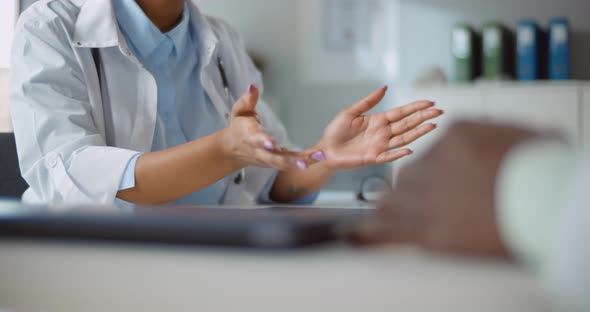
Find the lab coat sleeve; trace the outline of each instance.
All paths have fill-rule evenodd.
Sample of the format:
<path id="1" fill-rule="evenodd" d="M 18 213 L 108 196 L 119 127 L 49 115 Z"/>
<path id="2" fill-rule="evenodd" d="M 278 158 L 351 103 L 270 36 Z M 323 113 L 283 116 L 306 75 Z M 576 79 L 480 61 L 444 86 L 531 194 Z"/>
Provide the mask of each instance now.
<path id="1" fill-rule="evenodd" d="M 141 154 L 138 153 L 130 160 L 125 169 L 118 189 L 121 191 L 123 190 L 127 190 L 135 187 L 136 185 L 135 175 L 136 171 L 136 167 L 137 161 Z"/>
<path id="2" fill-rule="evenodd" d="M 548 253 L 542 272 L 542 278 L 544 283 L 550 291 L 559 311 L 590 311 L 590 298 L 588 294 L 590 287 L 590 267 L 587 262 L 590 257 L 590 228 L 587 224 L 590 220 L 590 210 L 588 206 L 590 202 L 590 194 L 587 189 L 590 184 L 590 158 L 585 157 L 586 162 L 577 167 L 573 184 L 567 194 L 568 200 L 564 204 L 564 212 Z"/>
<path id="3" fill-rule="evenodd" d="M 545 141 L 532 141 L 519 146 L 510 153 L 503 164 L 498 181 L 499 222 L 502 234 L 510 249 L 521 261 L 536 273 L 549 293 L 558 311 L 590 311 L 590 299 L 587 294 L 590 287 L 590 268 L 587 263 L 590 256 L 590 228 L 588 224 L 590 218 L 588 186 L 590 182 L 590 165 L 585 157 L 578 159 L 561 143 Z"/>
<path id="4" fill-rule="evenodd" d="M 10 105 L 21 170 L 24 178 L 29 184 L 35 202 L 54 204 L 77 204 L 82 203 L 113 204 L 125 168 L 131 159 L 138 152 L 106 146 L 104 135 L 97 128 L 89 99 L 84 71 L 81 65 L 81 56 L 72 46 L 66 28 L 58 17 L 48 16 L 36 16 L 29 12 L 23 15 L 16 26 L 12 54 Z"/>
<path id="5" fill-rule="evenodd" d="M 555 141 L 535 140 L 518 146 L 510 152 L 504 161 L 498 176 L 497 196 L 498 222 L 503 238 L 512 253 L 521 261 L 537 271 L 541 271 L 557 227 L 564 212 L 564 207 L 567 200 L 567 192 L 570 187 L 574 169 L 575 158 L 569 148 L 560 142 Z"/>
<path id="6" fill-rule="evenodd" d="M 265 186 L 258 200 L 258 204 L 267 205 L 281 204 L 283 203 L 278 203 L 274 201 L 270 198 L 270 193 L 278 174 L 277 170 L 272 177 Z M 287 204 L 290 205 L 312 205 L 316 201 L 319 196 L 319 192 L 317 192 L 312 194 L 294 201 Z"/>

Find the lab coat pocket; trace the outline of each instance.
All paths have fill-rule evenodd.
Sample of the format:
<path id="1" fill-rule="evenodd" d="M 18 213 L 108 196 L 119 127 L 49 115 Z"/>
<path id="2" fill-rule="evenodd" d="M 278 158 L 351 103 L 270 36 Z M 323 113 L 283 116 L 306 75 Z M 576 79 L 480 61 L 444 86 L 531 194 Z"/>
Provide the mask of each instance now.
<path id="1" fill-rule="evenodd" d="M 254 167 L 246 167 L 246 174 L 241 183 L 236 183 L 233 179 L 226 191 L 223 201 L 223 205 L 254 205 L 258 204 L 261 195 L 269 181 L 274 175 L 274 169 L 269 169 Z"/>

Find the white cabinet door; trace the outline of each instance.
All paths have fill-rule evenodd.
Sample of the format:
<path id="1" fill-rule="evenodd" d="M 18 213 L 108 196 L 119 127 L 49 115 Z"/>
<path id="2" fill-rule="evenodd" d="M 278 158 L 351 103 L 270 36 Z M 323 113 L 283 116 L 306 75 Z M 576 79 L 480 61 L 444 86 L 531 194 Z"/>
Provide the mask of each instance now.
<path id="1" fill-rule="evenodd" d="M 397 93 L 395 98 L 397 106 L 419 99 L 427 99 L 437 101 L 437 106 L 445 110 L 445 115 L 438 120 L 439 128 L 436 132 L 411 145 L 416 154 L 394 164 L 393 177 L 394 182 L 400 168 L 416 157 L 422 156 L 453 122 L 461 119 L 474 120 L 480 120 L 484 119 L 501 124 L 544 131 L 556 131 L 563 134 L 573 145 L 590 153 L 590 85 L 577 83 L 562 84 L 546 83 L 540 83 L 532 85 L 513 85 L 466 87 L 458 87 L 423 89 L 409 89 Z"/>
<path id="2" fill-rule="evenodd" d="M 575 86 L 521 86 L 517 87 L 506 87 L 498 89 L 493 89 L 486 93 L 485 100 L 485 107 L 486 113 L 490 120 L 498 123 L 544 131 L 557 131 L 563 134 L 573 144 L 579 147 L 581 140 L 581 126 L 580 95 L 579 88 Z"/>
<path id="3" fill-rule="evenodd" d="M 481 120 L 484 116 L 484 104 L 482 94 L 477 90 L 458 88 L 454 88 L 446 89 L 430 89 L 408 90 L 398 92 L 395 96 L 396 105 L 399 106 L 418 100 L 431 100 L 436 102 L 436 107 L 444 110 L 445 114 L 434 121 L 439 127 L 432 133 L 408 146 L 413 149 L 415 154 L 394 163 L 393 178 L 394 182 L 401 167 L 427 152 L 440 136 L 444 134 L 448 127 L 458 120 Z"/>
<path id="4" fill-rule="evenodd" d="M 409 146 L 414 149 L 417 154 L 423 153 L 447 130 L 450 125 L 459 120 L 479 120 L 484 118 L 484 103 L 483 98 L 480 92 L 476 90 L 465 90 L 461 88 L 455 89 L 444 89 L 440 90 L 436 89 L 412 90 L 399 92 L 395 97 L 396 106 L 400 106 L 418 100 L 430 100 L 436 102 L 436 107 L 445 111 L 444 115 L 432 121 L 438 125 L 438 129 L 434 132 L 414 143 Z"/>

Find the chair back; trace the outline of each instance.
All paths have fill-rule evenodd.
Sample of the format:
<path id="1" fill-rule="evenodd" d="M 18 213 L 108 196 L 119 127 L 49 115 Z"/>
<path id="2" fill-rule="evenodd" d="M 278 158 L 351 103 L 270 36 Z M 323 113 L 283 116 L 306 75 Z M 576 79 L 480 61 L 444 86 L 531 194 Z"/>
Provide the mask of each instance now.
<path id="1" fill-rule="evenodd" d="M 29 187 L 22 177 L 20 170 L 16 147 L 15 138 L 13 133 L 0 133 L 0 197 L 5 197 L 20 198 L 26 190 Z"/>

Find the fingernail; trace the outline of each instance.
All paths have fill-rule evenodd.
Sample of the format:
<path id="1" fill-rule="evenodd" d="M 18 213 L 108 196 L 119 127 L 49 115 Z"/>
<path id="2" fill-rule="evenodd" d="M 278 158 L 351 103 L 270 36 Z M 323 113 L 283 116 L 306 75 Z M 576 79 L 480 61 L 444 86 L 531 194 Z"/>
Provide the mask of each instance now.
<path id="1" fill-rule="evenodd" d="M 254 85 L 252 84 L 251 84 L 248 86 L 247 93 L 251 94 L 252 93 L 254 89 Z"/>
<path id="2" fill-rule="evenodd" d="M 387 91 L 388 90 L 388 86 L 386 85 L 382 87 L 381 90 L 383 91 Z"/>
<path id="3" fill-rule="evenodd" d="M 311 156 L 311 158 L 319 162 L 327 160 L 325 154 L 321 151 L 315 151 Z"/>
<path id="4" fill-rule="evenodd" d="M 437 103 L 438 102 L 432 101 L 432 104 L 434 107 Z"/>
<path id="5" fill-rule="evenodd" d="M 297 167 L 302 170 L 304 170 L 308 169 L 308 168 L 307 164 L 303 161 L 301 160 L 297 160 L 296 163 Z"/>
<path id="6" fill-rule="evenodd" d="M 413 150 L 409 150 L 407 154 L 407 155 L 411 155 L 415 153 L 414 152 Z"/>
<path id="7" fill-rule="evenodd" d="M 268 140 L 266 140 L 265 142 L 264 140 L 264 144 L 263 142 L 265 148 L 269 150 L 274 150 L 274 143 L 272 141 Z"/>
<path id="8" fill-rule="evenodd" d="M 438 124 L 434 123 L 432 124 L 434 128 L 434 129 L 438 128 Z"/>

